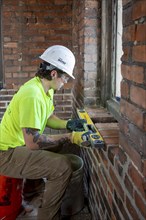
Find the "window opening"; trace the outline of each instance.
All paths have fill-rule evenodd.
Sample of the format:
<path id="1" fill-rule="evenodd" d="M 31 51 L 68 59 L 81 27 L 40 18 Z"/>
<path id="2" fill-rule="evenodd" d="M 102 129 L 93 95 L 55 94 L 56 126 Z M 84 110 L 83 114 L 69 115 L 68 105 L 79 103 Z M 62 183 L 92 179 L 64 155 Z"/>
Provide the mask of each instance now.
<path id="1" fill-rule="evenodd" d="M 112 57 L 113 57 L 112 63 L 113 61 L 112 82 L 112 86 L 111 84 L 112 92 L 112 98 L 114 98 L 118 101 L 120 101 L 121 93 L 120 85 L 121 83 L 122 78 L 121 71 L 121 58 L 123 53 L 122 46 L 122 34 L 123 30 L 122 23 L 122 2 L 121 0 L 117 0 L 115 5 L 113 15 L 113 26 L 116 26 L 114 27 L 113 28 L 113 39 L 111 40 L 115 41 L 113 43 L 113 53 Z"/>

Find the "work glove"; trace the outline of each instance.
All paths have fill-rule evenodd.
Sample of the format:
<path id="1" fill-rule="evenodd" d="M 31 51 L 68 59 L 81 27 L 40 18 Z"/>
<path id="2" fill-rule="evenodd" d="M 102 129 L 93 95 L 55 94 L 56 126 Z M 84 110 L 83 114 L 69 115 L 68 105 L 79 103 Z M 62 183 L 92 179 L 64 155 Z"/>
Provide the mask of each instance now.
<path id="1" fill-rule="evenodd" d="M 86 123 L 88 122 L 84 119 L 72 119 L 68 120 L 66 127 L 68 130 L 73 131 L 84 131 L 84 123 Z"/>

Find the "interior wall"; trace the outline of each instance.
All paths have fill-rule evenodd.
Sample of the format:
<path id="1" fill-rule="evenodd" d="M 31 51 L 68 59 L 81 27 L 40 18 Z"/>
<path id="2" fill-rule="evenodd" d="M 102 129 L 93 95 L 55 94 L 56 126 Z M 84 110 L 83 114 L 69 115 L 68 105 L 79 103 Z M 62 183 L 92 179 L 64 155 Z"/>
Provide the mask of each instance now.
<path id="1" fill-rule="evenodd" d="M 99 105 L 100 101 L 100 61 L 101 39 L 101 6 L 100 1 L 90 0 L 80 1 L 74 0 L 73 3 L 73 45 L 77 60 L 75 72 L 76 79 L 73 89 L 73 96 L 74 110 L 76 107 L 81 108 L 85 106 L 95 106 Z"/>
<path id="2" fill-rule="evenodd" d="M 56 44 L 60 44 L 68 47 L 72 50 L 72 0 L 65 1 L 63 0 L 59 1 L 55 0 L 56 1 L 50 0 L 51 1 L 43 0 L 20 0 L 16 1 L 8 0 L 3 2 L 2 7 L 2 11 L 3 23 L 2 21 L 3 29 L 2 38 L 3 50 L 5 85 L 7 88 L 11 88 L 13 84 L 18 85 L 23 83 L 34 76 L 34 74 L 37 69 L 39 62 L 37 58 L 45 49 L 52 45 Z"/>
<path id="3" fill-rule="evenodd" d="M 114 147 L 111 143 L 105 150 L 91 149 L 84 151 L 84 157 L 87 163 L 85 169 L 88 174 L 88 179 L 89 193 L 91 200 L 90 204 L 93 211 L 93 220 L 97 220 L 97 215 L 100 220 L 106 219 L 129 220 L 144 220 L 146 216 L 145 208 L 146 204 L 145 200 L 146 196 L 146 98 L 146 34 L 146 7 L 145 0 L 123 0 L 123 49 L 124 53 L 122 59 L 122 75 L 123 79 L 121 83 L 121 104 L 120 108 L 121 114 L 121 119 L 119 122 L 119 144 Z M 60 43 L 70 47 L 75 53 L 77 61 L 75 72 L 76 79 L 73 93 L 74 107 L 97 106 L 100 102 L 100 92 L 98 84 L 100 84 L 100 61 L 101 47 L 100 40 L 101 12 L 101 0 L 70 1 L 58 0 L 52 1 L 42 0 L 20 1 L 6 0 L 3 5 L 4 27 L 3 40 L 4 38 L 4 50 L 5 82 L 9 88 L 13 88 L 13 83 L 17 85 L 21 82 L 33 76 L 37 66 L 37 61 L 32 60 L 36 55 L 41 53 L 48 46 L 55 43 Z M 63 100 L 70 100 L 70 95 L 65 99 L 66 92 L 71 92 L 72 84 L 70 83 L 62 94 L 58 95 L 58 107 L 61 113 L 65 112 L 64 107 L 66 101 L 60 106 Z M 6 103 L 7 98 L 4 93 L 0 102 L 1 106 Z M 71 102 L 65 107 L 70 108 Z M 112 136 L 111 140 L 115 140 Z"/>
<path id="4" fill-rule="evenodd" d="M 21 85 L 31 78 L 34 77 L 40 63 L 39 56 L 45 49 L 52 45 L 58 44 L 66 46 L 72 50 L 72 0 L 65 1 L 63 0 L 49 0 L 51 1 L 43 0 L 20 0 L 16 1 L 10 0 L 2 1 L 1 8 L 2 6 L 2 36 L 3 62 L 4 77 L 3 84 L 3 90 L 6 90 L 1 92 L 1 111 L 0 109 L 1 118 L 10 101 L 12 97 L 13 92 L 12 90 L 17 91 Z M 55 113 L 62 118 L 72 118 L 72 95 L 71 91 L 72 87 L 72 79 L 63 88 L 55 94 Z"/>

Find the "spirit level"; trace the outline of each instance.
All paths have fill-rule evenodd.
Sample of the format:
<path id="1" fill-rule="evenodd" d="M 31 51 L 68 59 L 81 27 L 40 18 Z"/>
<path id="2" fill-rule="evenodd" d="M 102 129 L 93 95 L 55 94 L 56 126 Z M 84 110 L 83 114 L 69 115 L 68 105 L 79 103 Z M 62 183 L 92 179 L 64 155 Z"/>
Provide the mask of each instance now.
<path id="1" fill-rule="evenodd" d="M 84 131 L 82 132 L 74 132 L 73 135 L 73 142 L 79 145 L 83 145 L 83 142 L 87 142 L 88 141 L 90 143 L 91 147 L 102 148 L 104 147 L 104 141 L 101 135 L 98 130 L 95 126 L 87 112 L 86 113 L 85 109 L 77 109 L 77 113 L 79 118 L 82 119 L 84 119 L 88 122 L 84 124 Z"/>

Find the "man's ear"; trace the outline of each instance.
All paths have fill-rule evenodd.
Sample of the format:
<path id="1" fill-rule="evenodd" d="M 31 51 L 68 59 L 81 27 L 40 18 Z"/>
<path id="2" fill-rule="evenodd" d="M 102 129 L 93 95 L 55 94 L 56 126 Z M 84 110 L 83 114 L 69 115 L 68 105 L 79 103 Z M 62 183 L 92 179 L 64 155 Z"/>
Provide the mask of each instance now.
<path id="1" fill-rule="evenodd" d="M 57 77 L 57 71 L 56 70 L 52 70 L 51 73 L 51 75 L 52 79 L 58 78 Z"/>

